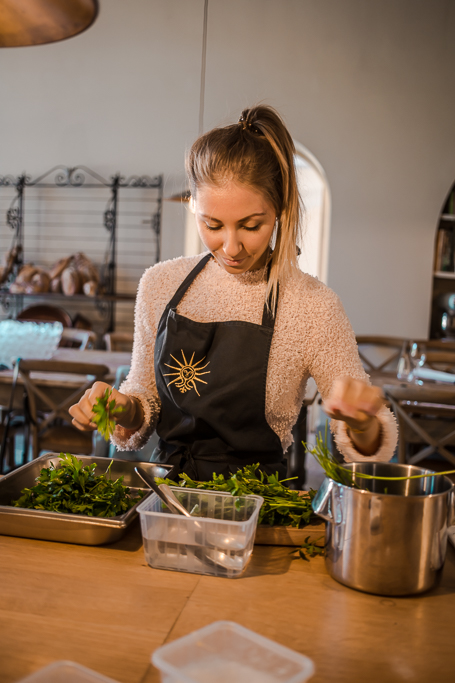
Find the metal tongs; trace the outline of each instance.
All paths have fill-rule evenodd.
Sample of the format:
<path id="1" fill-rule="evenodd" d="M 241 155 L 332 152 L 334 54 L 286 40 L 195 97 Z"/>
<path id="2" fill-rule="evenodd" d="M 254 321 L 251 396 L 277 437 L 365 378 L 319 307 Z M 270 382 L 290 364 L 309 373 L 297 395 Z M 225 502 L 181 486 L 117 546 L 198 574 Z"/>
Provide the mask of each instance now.
<path id="1" fill-rule="evenodd" d="M 173 514 L 181 514 L 187 517 L 193 517 L 180 502 L 167 484 L 156 484 L 153 476 L 149 475 L 145 469 L 139 466 L 135 466 L 135 471 L 138 475 L 163 501 Z"/>

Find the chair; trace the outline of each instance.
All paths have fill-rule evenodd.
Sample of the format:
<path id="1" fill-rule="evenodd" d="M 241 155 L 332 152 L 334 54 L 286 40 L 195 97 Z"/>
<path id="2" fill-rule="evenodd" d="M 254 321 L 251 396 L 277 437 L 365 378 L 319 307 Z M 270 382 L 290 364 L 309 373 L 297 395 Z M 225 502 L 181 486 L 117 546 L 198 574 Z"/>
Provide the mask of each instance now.
<path id="1" fill-rule="evenodd" d="M 7 429 L 4 424 L 0 424 L 0 438 L 1 446 L 0 473 L 5 473 L 4 465 L 5 455 L 8 468 L 8 470 L 14 469 L 15 463 L 15 444 L 14 435 L 11 429 Z"/>
<path id="2" fill-rule="evenodd" d="M 106 346 L 106 351 L 120 351 L 131 352 L 133 344 L 133 333 L 112 332 L 110 333 L 106 333 L 103 338 Z"/>
<path id="3" fill-rule="evenodd" d="M 5 473 L 5 455 L 8 470 L 13 470 L 16 466 L 15 460 L 16 442 L 16 437 L 21 433 L 24 437 L 25 445 L 23 453 L 23 460 L 25 460 L 28 449 L 28 426 L 25 421 L 23 407 L 23 398 L 17 399 L 16 391 L 19 373 L 16 365 L 13 371 L 13 375 L 10 396 L 8 406 L 1 408 L 0 431 L 0 473 Z"/>
<path id="4" fill-rule="evenodd" d="M 54 306 L 46 304 L 36 304 L 28 307 L 22 310 L 16 317 L 17 320 L 40 322 L 61 322 L 64 328 L 68 328 L 72 327 L 72 321 L 70 316 L 64 309 Z"/>
<path id="5" fill-rule="evenodd" d="M 64 328 L 63 330 L 61 339 L 59 345 L 61 347 L 77 348 L 80 350 L 91 349 L 95 348 L 97 340 L 97 336 L 95 332 L 87 330 L 71 328 Z"/>
<path id="6" fill-rule="evenodd" d="M 390 403 L 398 422 L 399 430 L 398 461 L 402 463 L 417 464 L 434 453 L 438 453 L 455 466 L 455 456 L 446 446 L 455 446 L 455 386 L 449 385 L 425 384 L 421 386 L 410 384 L 389 385 L 383 387 L 384 394 Z"/>
<path id="7" fill-rule="evenodd" d="M 455 369 L 455 344 L 448 342 L 427 341 L 421 343 L 425 344 L 425 366 L 429 367 L 436 370 L 440 370 L 444 372 L 454 373 Z"/>
<path id="8" fill-rule="evenodd" d="M 71 425 L 72 418 L 68 412 L 68 408 L 79 400 L 85 391 L 97 380 L 102 380 L 109 372 L 109 368 L 105 365 L 47 360 L 28 360 L 18 359 L 17 363 L 19 375 L 23 382 L 26 391 L 28 416 L 32 440 L 33 459 L 37 457 L 42 450 L 88 455 L 93 452 L 92 432 L 82 432 Z"/>
<path id="9" fill-rule="evenodd" d="M 358 347 L 359 356 L 366 371 L 372 378 L 377 375 L 396 373 L 399 358 L 403 349 L 403 345 L 408 340 L 398 337 L 376 336 L 357 336 L 356 339 Z"/>

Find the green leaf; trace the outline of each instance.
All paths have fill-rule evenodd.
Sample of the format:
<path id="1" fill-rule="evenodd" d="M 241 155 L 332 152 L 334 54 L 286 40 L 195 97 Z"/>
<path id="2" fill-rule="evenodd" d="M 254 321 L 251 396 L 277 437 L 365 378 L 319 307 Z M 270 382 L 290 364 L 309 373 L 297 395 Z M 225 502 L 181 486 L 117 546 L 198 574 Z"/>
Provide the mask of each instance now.
<path id="1" fill-rule="evenodd" d="M 107 387 L 103 396 L 96 399 L 96 402 L 92 409 L 94 415 L 93 416 L 92 420 L 97 426 L 98 431 L 107 442 L 115 431 L 116 423 L 113 416 L 122 413 L 125 409 L 121 406 L 115 406 L 115 399 L 109 400 L 113 390 Z"/>

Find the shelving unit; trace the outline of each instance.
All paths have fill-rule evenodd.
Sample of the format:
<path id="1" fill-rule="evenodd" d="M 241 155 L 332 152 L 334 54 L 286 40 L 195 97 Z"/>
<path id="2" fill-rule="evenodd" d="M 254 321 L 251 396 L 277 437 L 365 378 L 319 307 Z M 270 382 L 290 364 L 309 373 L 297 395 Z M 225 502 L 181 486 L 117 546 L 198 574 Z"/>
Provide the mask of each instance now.
<path id="1" fill-rule="evenodd" d="M 455 279 L 455 273 L 449 272 L 440 271 L 436 271 L 432 274 L 434 278 L 445 279 L 451 279 L 449 280 Z"/>
<path id="2" fill-rule="evenodd" d="M 116 329 L 116 307 L 120 302 L 128 303 L 128 316 L 132 319 L 132 307 L 139 278 L 145 268 L 160 260 L 162 204 L 163 198 L 163 176 L 131 176 L 127 178 L 118 173 L 107 179 L 85 166 L 70 168 L 58 165 L 35 179 L 25 173 L 16 177 L 10 175 L 0 176 L 0 219 L 6 215 L 6 231 L 0 221 L 0 253 L 4 254 L 15 246 L 17 251 L 13 271 L 7 282 L 0 286 L 0 304 L 5 316 L 14 317 L 33 299 L 74 309 L 89 311 L 100 334 Z M 30 294 L 12 294 L 8 288 L 24 263 L 31 262 L 38 266 L 49 267 L 59 259 L 77 252 L 83 252 L 98 266 L 100 274 L 100 293 L 93 298 L 82 295 L 68 296 L 52 293 Z M 100 227 L 109 233 L 106 240 Z"/>
<path id="3" fill-rule="evenodd" d="M 447 306 L 442 303 L 445 295 L 455 293 L 455 184 L 446 199 L 439 219 L 435 242 L 432 303 L 429 339 L 455 339 L 455 311 L 447 310 Z"/>

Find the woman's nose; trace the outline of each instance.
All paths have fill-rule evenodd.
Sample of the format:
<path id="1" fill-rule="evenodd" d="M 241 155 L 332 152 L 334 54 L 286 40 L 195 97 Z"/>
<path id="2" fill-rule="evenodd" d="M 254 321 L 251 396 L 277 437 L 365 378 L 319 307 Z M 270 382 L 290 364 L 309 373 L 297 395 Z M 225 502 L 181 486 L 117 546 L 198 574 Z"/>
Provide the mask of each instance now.
<path id="1" fill-rule="evenodd" d="M 232 258 L 238 255 L 242 249 L 242 245 L 241 244 L 236 230 L 228 230 L 225 235 L 224 244 L 223 246 L 226 256 L 232 257 Z"/>

